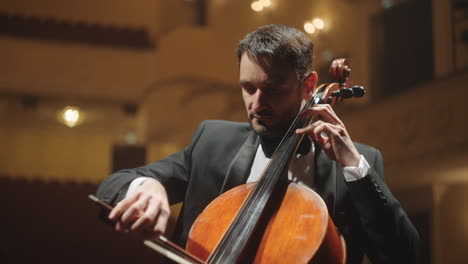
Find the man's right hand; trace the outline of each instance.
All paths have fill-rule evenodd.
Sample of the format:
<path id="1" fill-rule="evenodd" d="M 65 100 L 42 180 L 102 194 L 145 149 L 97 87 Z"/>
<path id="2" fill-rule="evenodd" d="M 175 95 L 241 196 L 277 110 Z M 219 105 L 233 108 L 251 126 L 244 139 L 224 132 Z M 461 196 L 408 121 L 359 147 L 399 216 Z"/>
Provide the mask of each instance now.
<path id="1" fill-rule="evenodd" d="M 110 220 L 116 221 L 116 230 L 122 232 L 134 232 L 139 234 L 146 238 L 154 238 L 156 235 L 165 231 L 170 214 L 170 210 L 166 191 L 160 182 L 152 178 L 147 178 L 135 189 L 135 191 L 116 205 L 109 215 Z"/>

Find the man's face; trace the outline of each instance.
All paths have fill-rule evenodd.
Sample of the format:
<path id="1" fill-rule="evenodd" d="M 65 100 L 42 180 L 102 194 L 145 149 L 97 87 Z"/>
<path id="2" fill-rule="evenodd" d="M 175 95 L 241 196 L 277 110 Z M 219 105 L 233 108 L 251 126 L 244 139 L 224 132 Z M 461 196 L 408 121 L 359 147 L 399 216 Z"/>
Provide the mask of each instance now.
<path id="1" fill-rule="evenodd" d="M 249 121 L 252 127 L 257 134 L 272 139 L 277 139 L 283 136 L 300 110 L 302 100 L 310 98 L 311 89 L 310 82 L 302 82 L 298 81 L 294 70 L 286 63 L 273 62 L 262 57 L 258 57 L 257 61 L 244 52 L 240 62 L 240 84 L 242 88 L 242 93 Z"/>

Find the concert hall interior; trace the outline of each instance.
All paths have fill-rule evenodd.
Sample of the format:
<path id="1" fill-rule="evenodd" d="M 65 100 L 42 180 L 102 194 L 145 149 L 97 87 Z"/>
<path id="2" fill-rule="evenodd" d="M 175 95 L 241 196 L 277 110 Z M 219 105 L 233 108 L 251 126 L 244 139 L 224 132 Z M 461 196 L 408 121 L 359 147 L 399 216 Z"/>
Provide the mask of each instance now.
<path id="1" fill-rule="evenodd" d="M 147 248 L 137 239 L 118 233 L 98 218 L 98 208 L 87 198 L 107 175 L 119 169 L 139 166 L 165 157 L 183 148 L 189 141 L 198 124 L 207 119 L 247 121 L 239 83 L 239 69 L 235 48 L 245 34 L 265 24 L 285 24 L 304 30 L 314 43 L 314 67 L 320 83 L 329 82 L 328 69 L 333 58 L 347 57 L 351 66 L 353 83 L 366 87 L 366 95 L 358 100 L 353 99 L 336 106 L 335 110 L 344 122 L 353 140 L 377 147 L 384 157 L 386 182 L 405 209 L 422 238 L 423 264 L 468 263 L 468 206 L 462 201 L 468 201 L 468 123 L 466 119 L 468 91 L 468 0 L 261 0 L 141 0 L 137 1 L 115 0 L 16 0 L 0 2 L 0 176 L 1 218 L 0 263 L 162 263 L 162 258 Z M 171 223 L 175 222 L 180 204 L 172 206 Z"/>

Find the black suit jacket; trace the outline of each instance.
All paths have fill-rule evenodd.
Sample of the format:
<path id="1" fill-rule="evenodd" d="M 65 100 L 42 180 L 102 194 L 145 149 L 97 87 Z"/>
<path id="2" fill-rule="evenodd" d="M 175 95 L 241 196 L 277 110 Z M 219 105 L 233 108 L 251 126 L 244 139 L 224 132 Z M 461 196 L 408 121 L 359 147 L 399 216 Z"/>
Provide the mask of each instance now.
<path id="1" fill-rule="evenodd" d="M 259 142 L 259 137 L 254 133 L 249 124 L 224 121 L 204 121 L 197 129 L 190 144 L 182 150 L 164 159 L 142 167 L 119 171 L 108 177 L 100 186 L 97 192 L 98 197 L 108 203 L 115 204 L 123 198 L 131 181 L 138 177 L 153 177 L 162 183 L 167 190 L 170 203 L 184 202 L 176 227 L 174 240 L 181 245 L 185 244 L 191 225 L 208 203 L 225 191 L 246 182 Z M 315 190 L 323 198 L 336 225 L 346 240 L 348 263 L 361 263 L 364 252 L 375 263 L 416 263 L 419 258 L 419 238 L 417 232 L 401 207 L 384 182 L 382 158 L 380 152 L 374 148 L 355 142 L 358 151 L 366 158 L 371 167 L 368 174 L 363 179 L 346 183 L 341 165 L 331 159 L 317 146 L 315 156 Z"/>

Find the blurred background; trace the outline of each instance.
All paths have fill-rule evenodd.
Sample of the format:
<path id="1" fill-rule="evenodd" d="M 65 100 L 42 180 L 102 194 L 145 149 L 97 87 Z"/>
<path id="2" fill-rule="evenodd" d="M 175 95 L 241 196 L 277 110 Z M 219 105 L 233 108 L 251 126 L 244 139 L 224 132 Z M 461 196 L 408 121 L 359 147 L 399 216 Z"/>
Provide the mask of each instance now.
<path id="1" fill-rule="evenodd" d="M 463 0 L 196 0 L 5 0 L 0 2 L 0 239 L 0 263 L 160 263 L 161 258 L 134 239 L 117 233 L 97 218 L 98 211 L 87 197 L 108 174 L 121 168 L 134 167 L 160 159 L 186 145 L 199 122 L 205 119 L 247 120 L 238 83 L 238 68 L 235 50 L 238 41 L 246 34 L 265 24 L 278 23 L 290 25 L 306 31 L 315 44 L 315 66 L 320 82 L 328 81 L 328 67 L 333 59 L 344 56 L 350 60 L 354 84 L 366 86 L 366 97 L 339 105 L 336 110 L 347 126 L 353 139 L 379 148 L 384 156 L 387 182 L 415 224 L 423 241 L 425 263 L 467 263 L 468 259 L 468 143 L 466 102 L 468 77 L 468 1 Z"/>

